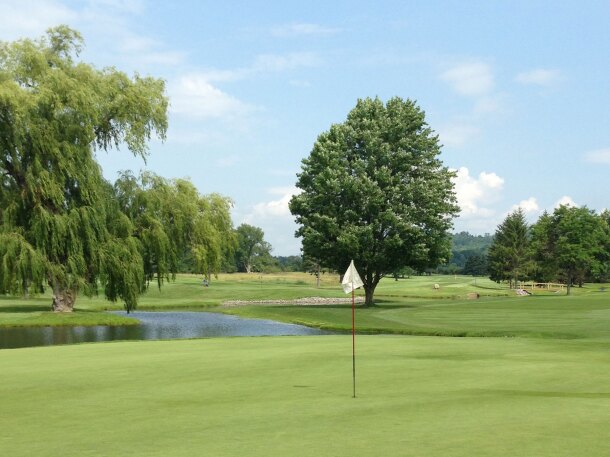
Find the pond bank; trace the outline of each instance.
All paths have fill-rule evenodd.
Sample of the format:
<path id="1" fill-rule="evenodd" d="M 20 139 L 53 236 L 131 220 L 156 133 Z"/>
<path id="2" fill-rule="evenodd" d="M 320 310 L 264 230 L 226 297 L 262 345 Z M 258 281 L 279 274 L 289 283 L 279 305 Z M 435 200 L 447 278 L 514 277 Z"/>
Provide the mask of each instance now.
<path id="1" fill-rule="evenodd" d="M 116 326 L 30 327 L 4 328 L 0 329 L 0 349 L 98 342 L 132 340 L 158 340 L 223 337 L 250 336 L 311 335 L 330 334 L 314 328 L 262 319 L 251 319 L 215 313 L 199 312 L 145 312 L 137 311 L 130 314 L 130 319 L 136 320 L 140 325 Z M 109 315 L 119 317 L 126 317 L 126 312 L 113 312 Z"/>

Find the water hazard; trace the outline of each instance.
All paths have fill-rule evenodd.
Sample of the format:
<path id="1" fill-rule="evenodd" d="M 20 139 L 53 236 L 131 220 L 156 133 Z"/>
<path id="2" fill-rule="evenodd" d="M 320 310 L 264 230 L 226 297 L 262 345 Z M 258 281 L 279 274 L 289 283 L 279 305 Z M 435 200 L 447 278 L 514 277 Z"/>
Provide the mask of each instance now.
<path id="1" fill-rule="evenodd" d="M 129 315 L 139 320 L 141 324 L 137 326 L 52 327 L 0 328 L 0 349 L 82 343 L 83 342 L 99 342 L 123 340 L 149 340 L 217 337 L 248 336 L 309 335 L 329 334 L 328 332 L 299 325 L 287 324 L 269 320 L 250 319 L 221 314 L 204 312 L 134 312 Z"/>

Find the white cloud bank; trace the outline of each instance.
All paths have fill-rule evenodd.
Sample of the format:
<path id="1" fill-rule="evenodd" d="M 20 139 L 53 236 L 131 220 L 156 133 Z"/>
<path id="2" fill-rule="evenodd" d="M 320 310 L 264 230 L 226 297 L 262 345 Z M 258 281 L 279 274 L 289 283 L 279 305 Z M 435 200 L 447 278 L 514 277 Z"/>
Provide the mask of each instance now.
<path id="1" fill-rule="evenodd" d="M 605 149 L 600 149 L 587 152 L 585 155 L 585 160 L 590 163 L 603 164 L 610 165 L 610 148 L 603 148 Z"/>
<path id="2" fill-rule="evenodd" d="M 521 201 L 517 204 L 513 205 L 510 210 L 511 213 L 521 208 L 526 215 L 531 214 L 536 214 L 540 212 L 540 207 L 535 197 L 531 197 Z"/>
<path id="3" fill-rule="evenodd" d="M 265 238 L 269 240 L 273 240 L 273 252 L 280 255 L 289 255 L 298 254 L 300 250 L 300 241 L 293 236 L 297 228 L 288 206 L 292 196 L 301 192 L 297 187 L 276 187 L 267 189 L 268 194 L 280 197 L 253 205 L 249 213 L 243 217 L 242 222 L 261 227 L 265 234 Z"/>
<path id="4" fill-rule="evenodd" d="M 168 90 L 170 95 L 171 103 L 170 109 L 173 113 L 186 115 L 198 118 L 208 118 L 225 119 L 230 120 L 244 117 L 256 110 L 256 108 L 243 102 L 212 85 L 203 75 L 197 74 L 188 74 L 181 77 L 169 85 Z"/>
<path id="5" fill-rule="evenodd" d="M 64 23 L 71 23 L 80 16 L 77 12 L 60 3 L 55 1 L 33 0 L 4 0 L 0 2 L 0 39 L 9 41 L 24 37 L 38 37 L 42 35 L 47 28 Z"/>
<path id="6" fill-rule="evenodd" d="M 570 196 L 564 196 L 557 200 L 554 205 L 553 208 L 557 208 L 563 205 L 563 206 L 567 206 L 578 207 L 578 206 Z"/>
<path id="7" fill-rule="evenodd" d="M 440 77 L 444 81 L 448 83 L 461 95 L 479 97 L 490 93 L 494 88 L 494 78 L 491 68 L 488 64 L 481 62 L 469 62 L 456 65 L 443 72 Z"/>
<path id="8" fill-rule="evenodd" d="M 457 174 L 454 180 L 456 196 L 461 210 L 460 216 L 468 218 L 484 216 L 482 217 L 487 217 L 492 215 L 495 211 L 485 206 L 496 200 L 504 185 L 504 179 L 494 173 L 481 172 L 477 177 L 471 176 L 467 167 L 462 167 L 457 170 Z"/>
<path id="9" fill-rule="evenodd" d="M 520 73 L 515 77 L 515 81 L 521 84 L 528 85 L 549 86 L 559 81 L 560 77 L 560 71 L 553 69 L 535 69 Z"/>

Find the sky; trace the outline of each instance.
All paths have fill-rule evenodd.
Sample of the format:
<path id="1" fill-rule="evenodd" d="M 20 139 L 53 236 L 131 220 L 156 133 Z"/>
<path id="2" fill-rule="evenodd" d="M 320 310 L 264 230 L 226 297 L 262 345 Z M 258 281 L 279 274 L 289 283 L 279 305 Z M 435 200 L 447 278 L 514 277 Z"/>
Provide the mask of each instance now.
<path id="1" fill-rule="evenodd" d="M 262 228 L 276 255 L 295 255 L 300 253 L 300 241 L 294 237 L 296 226 L 288 208 L 302 160 L 308 156 L 318 136 L 333 124 L 343 122 L 359 98 L 380 97 L 383 101 L 395 96 L 415 100 L 425 112 L 428 124 L 440 137 L 443 164 L 457 171 L 455 188 L 462 213 L 454 222 L 454 231 L 466 230 L 474 234 L 492 233 L 509 212 L 521 206 L 532 223 L 543 212 L 560 204 L 585 205 L 598 211 L 610 207 L 610 2 L 604 1 L 307 1 L 256 1 L 0 0 L 0 41 L 41 36 L 47 28 L 64 23 L 82 32 L 86 47 L 80 59 L 99 68 L 113 66 L 128 73 L 164 78 L 170 103 L 167 141 L 151 140 L 147 163 L 123 149 L 96 153 L 106 178 L 114 181 L 119 170 L 149 170 L 168 178 L 190 178 L 202 194 L 217 192 L 233 199 L 233 224 L 248 223 Z"/>

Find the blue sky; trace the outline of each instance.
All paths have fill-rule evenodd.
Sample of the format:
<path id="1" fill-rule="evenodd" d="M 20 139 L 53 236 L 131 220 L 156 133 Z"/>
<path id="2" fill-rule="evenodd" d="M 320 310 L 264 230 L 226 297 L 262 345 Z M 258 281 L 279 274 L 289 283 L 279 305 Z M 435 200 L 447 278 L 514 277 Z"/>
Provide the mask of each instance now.
<path id="1" fill-rule="evenodd" d="M 491 234 L 507 213 L 520 204 L 532 221 L 562 201 L 599 210 L 609 207 L 610 183 L 610 3 L 603 1 L 501 1 L 356 2 L 229 1 L 223 2 L 90 0 L 86 1 L 0 0 L 0 40 L 40 36 L 49 26 L 65 23 L 81 31 L 87 43 L 82 59 L 99 67 L 112 65 L 122 70 L 165 78 L 171 103 L 167 142 L 152 141 L 148 163 L 130 157 L 126 150 L 97 154 L 107 179 L 115 180 L 117 170 L 146 168 L 167 177 L 190 177 L 202 193 L 218 192 L 234 199 L 234 224 L 245 222 L 262 227 L 276 255 L 299 254 L 300 244 L 293 236 L 296 227 L 287 207 L 302 159 L 308 155 L 318 135 L 337 122 L 343 122 L 358 98 L 399 96 L 416 100 L 444 145 L 441 157 L 446 165 L 457 170 L 456 189 L 462 210 L 454 229 Z"/>

